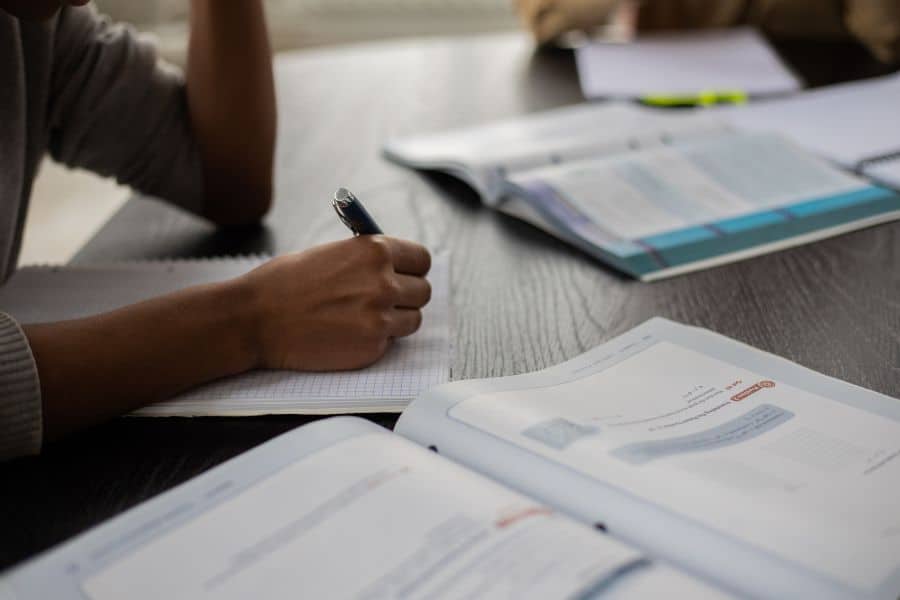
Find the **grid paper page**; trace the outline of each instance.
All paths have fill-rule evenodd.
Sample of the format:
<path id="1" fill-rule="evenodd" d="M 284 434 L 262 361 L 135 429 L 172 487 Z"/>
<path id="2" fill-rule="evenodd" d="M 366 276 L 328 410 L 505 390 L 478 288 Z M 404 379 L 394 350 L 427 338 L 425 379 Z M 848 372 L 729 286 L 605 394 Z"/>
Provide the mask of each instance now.
<path id="1" fill-rule="evenodd" d="M 449 286 L 449 255 L 436 254 L 428 278 L 432 285 L 432 299 L 424 311 L 422 327 L 412 336 L 398 340 L 378 363 L 363 370 L 334 373 L 302 373 L 286 371 L 258 371 L 224 379 L 195 389 L 171 401 L 149 406 L 133 414 L 149 416 L 234 416 L 277 413 L 292 414 L 328 414 L 366 412 L 399 412 L 422 391 L 449 380 L 452 343 Z M 18 270 L 0 290 L 0 309 L 23 323 L 56 321 L 92 315 L 197 284 L 214 282 L 241 275 L 263 262 L 261 258 L 216 259 L 128 262 L 91 265 L 25 267 Z"/>
<path id="2" fill-rule="evenodd" d="M 432 299 L 423 312 L 423 322 L 420 330 L 410 337 L 397 340 L 382 359 L 370 367 L 354 371 L 317 373 L 282 371 L 258 371 L 224 379 L 192 390 L 171 401 L 147 407 L 134 414 L 148 416 L 234 416 L 260 414 L 328 414 L 370 412 L 398 412 L 423 391 L 449 380 L 451 353 L 451 333 L 449 279 L 449 255 L 442 254 L 435 256 L 428 278 L 432 285 Z"/>

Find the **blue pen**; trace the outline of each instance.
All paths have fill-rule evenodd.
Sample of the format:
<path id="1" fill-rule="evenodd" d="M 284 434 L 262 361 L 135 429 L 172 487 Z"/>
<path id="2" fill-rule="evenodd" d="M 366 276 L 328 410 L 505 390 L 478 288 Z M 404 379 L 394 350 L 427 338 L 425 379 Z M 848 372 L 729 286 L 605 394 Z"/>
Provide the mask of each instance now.
<path id="1" fill-rule="evenodd" d="M 366 235 L 382 234 L 382 231 L 357 197 L 345 188 L 340 188 L 335 192 L 332 204 L 340 220 L 352 231 L 355 236 Z"/>

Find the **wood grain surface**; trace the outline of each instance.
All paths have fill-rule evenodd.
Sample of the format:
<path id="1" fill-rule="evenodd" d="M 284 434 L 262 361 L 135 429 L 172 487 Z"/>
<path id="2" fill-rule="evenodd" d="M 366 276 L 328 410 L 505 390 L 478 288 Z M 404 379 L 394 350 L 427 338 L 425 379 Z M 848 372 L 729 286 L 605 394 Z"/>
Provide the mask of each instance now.
<path id="1" fill-rule="evenodd" d="M 420 175 L 391 165 L 380 157 L 380 145 L 390 137 L 461 126 L 577 102 L 581 99 L 570 52 L 535 53 L 527 38 L 516 35 L 378 43 L 301 52 L 278 58 L 280 125 L 275 208 L 262 227 L 222 231 L 150 199 L 131 199 L 78 255 L 76 261 L 210 256 L 244 253 L 286 253 L 347 235 L 327 201 L 337 186 L 346 186 L 362 198 L 386 232 L 451 250 L 456 346 L 452 375 L 454 379 L 523 373 L 568 359 L 656 315 L 712 329 L 830 375 L 894 396 L 900 396 L 900 224 L 890 224 L 723 267 L 649 284 L 628 279 L 527 225 L 485 209 L 471 190 L 448 177 Z M 310 420 L 302 416 L 236 419 L 120 419 L 48 447 L 42 456 L 0 464 L 0 528 L 0 568 L 21 561 L 280 433 Z M 844 61 L 825 59 L 805 46 L 786 51 L 800 57 L 794 66 L 814 84 L 878 72 L 861 51 L 831 48 Z M 372 419 L 390 428 L 396 416 L 379 414 Z"/>

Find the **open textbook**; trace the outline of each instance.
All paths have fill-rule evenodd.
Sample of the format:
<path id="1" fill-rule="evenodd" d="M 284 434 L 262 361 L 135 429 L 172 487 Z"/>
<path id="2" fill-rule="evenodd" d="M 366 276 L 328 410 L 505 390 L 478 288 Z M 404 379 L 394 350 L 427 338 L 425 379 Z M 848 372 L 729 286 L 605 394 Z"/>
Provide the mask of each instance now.
<path id="1" fill-rule="evenodd" d="M 641 279 L 651 280 L 712 266 L 846 232 L 900 217 L 900 195 L 840 170 L 775 134 L 737 131 L 721 120 L 703 114 L 665 111 L 624 104 L 583 104 L 467 129 L 390 141 L 384 148 L 387 158 L 415 168 L 441 170 L 464 180 L 476 190 L 486 204 L 528 222 L 576 246 L 605 263 Z"/>
<path id="2" fill-rule="evenodd" d="M 858 598 L 894 600 L 900 586 L 900 401 L 825 376 L 705 330 L 655 319 L 562 365 L 526 375 L 449 383 L 424 393 L 403 413 L 394 434 L 357 418 L 333 418 L 299 428 L 214 469 L 3 575 L 0 598 L 270 598 L 291 595 L 315 598 L 640 598 L 653 597 Z"/>
<path id="3" fill-rule="evenodd" d="M 432 299 L 424 309 L 422 327 L 414 335 L 397 341 L 382 359 L 370 367 L 353 371 L 316 373 L 273 370 L 260 370 L 225 378 L 188 390 L 172 400 L 147 406 L 133 413 L 142 416 L 239 416 L 257 414 L 327 414 L 373 412 L 399 412 L 422 391 L 450 379 L 451 341 L 449 303 L 449 257 L 445 253 L 436 255 L 428 278 L 432 285 Z M 12 315 L 22 324 L 73 319 L 101 313 L 191 286 L 221 281 L 242 275 L 263 262 L 263 258 L 219 258 L 158 261 L 140 261 L 87 265 L 23 267 L 17 270 L 6 284 L 0 287 L 0 310 Z"/>

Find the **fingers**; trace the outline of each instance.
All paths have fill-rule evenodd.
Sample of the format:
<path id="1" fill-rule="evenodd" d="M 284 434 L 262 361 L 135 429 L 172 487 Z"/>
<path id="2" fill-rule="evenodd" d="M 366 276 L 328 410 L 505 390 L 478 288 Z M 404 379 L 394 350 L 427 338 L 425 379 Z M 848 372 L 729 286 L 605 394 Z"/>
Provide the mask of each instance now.
<path id="1" fill-rule="evenodd" d="M 395 271 L 401 274 L 424 276 L 429 271 L 431 264 L 431 257 L 427 249 L 422 245 L 412 242 L 389 237 L 382 237 L 383 243 L 387 244 L 390 251 Z"/>
<path id="2" fill-rule="evenodd" d="M 404 337 L 412 334 L 419 329 L 422 321 L 422 315 L 421 311 L 414 309 L 401 309 L 399 308 L 393 311 L 390 321 L 389 330 L 390 337 Z"/>
<path id="3" fill-rule="evenodd" d="M 552 0 L 517 0 L 517 8 L 521 19 L 529 28 L 533 30 L 539 15 L 547 6 L 552 4 Z"/>
<path id="4" fill-rule="evenodd" d="M 406 308 L 417 309 L 427 304 L 431 297 L 431 286 L 429 282 L 422 277 L 400 274 L 395 275 L 397 286 L 397 294 L 394 303 L 398 308 Z"/>
<path id="5" fill-rule="evenodd" d="M 517 8 L 523 22 L 529 29 L 538 43 L 543 44 L 553 41 L 568 31 L 577 30 L 589 31 L 607 21 L 611 15 L 618 11 L 626 9 L 633 11 L 637 10 L 635 2 L 627 2 L 623 4 L 621 0 L 516 0 Z"/>
<path id="6" fill-rule="evenodd" d="M 547 34 L 548 27 L 553 26 L 565 12 L 558 7 L 556 0 L 519 0 L 518 5 L 519 13 L 522 21 L 539 43 L 543 43 L 548 40 Z M 550 19 L 549 25 L 548 18 Z"/>
<path id="7" fill-rule="evenodd" d="M 538 43 L 543 44 L 547 43 L 557 38 L 562 34 L 571 29 L 570 15 L 563 11 L 551 8 L 540 13 L 537 20 L 533 26 L 533 33 L 535 38 Z"/>

